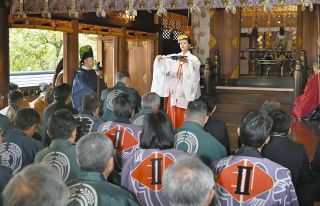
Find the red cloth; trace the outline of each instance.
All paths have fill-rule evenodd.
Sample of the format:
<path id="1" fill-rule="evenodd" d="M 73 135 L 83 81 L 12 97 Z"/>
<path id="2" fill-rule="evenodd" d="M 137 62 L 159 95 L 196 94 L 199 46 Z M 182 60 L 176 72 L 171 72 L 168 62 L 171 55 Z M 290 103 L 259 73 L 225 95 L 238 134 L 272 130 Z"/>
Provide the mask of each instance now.
<path id="1" fill-rule="evenodd" d="M 185 118 L 186 109 L 177 107 L 175 106 L 171 106 L 170 101 L 170 97 L 168 97 L 167 108 L 167 113 L 172 122 L 174 130 L 182 126 L 185 120 L 184 118 Z"/>
<path id="2" fill-rule="evenodd" d="M 295 99 L 293 109 L 292 116 L 295 118 L 302 118 L 308 115 L 309 114 L 318 107 L 319 103 L 319 81 L 318 83 L 319 74 L 317 75 L 313 75 L 309 81 L 307 83 L 304 90 L 304 93 L 299 96 Z"/>

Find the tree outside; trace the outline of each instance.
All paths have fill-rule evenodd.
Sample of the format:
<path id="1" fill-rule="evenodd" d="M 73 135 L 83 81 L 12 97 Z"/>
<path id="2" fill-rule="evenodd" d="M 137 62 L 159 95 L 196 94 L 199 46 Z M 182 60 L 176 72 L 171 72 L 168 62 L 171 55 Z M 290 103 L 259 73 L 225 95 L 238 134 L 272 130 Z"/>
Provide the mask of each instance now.
<path id="1" fill-rule="evenodd" d="M 10 71 L 11 72 L 41 71 L 54 70 L 63 55 L 63 32 L 29 29 L 16 29 L 12 28 L 9 32 Z M 89 35 L 79 34 L 79 47 L 86 45 L 91 45 L 96 56 L 96 35 Z"/>

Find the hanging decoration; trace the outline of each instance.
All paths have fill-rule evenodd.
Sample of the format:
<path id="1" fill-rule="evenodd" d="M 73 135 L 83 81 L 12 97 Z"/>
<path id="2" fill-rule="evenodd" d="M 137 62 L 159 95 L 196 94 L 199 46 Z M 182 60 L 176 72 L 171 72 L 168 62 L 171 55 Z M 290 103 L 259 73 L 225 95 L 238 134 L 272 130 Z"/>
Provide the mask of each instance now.
<path id="1" fill-rule="evenodd" d="M 17 13 L 19 17 L 24 18 L 26 18 L 27 17 L 26 12 L 25 14 L 23 7 L 24 9 L 24 0 L 20 0 L 19 4 L 19 8 Z"/>
<path id="2" fill-rule="evenodd" d="M 49 5 L 49 0 L 45 0 L 44 2 L 44 6 L 42 14 L 43 19 L 44 18 L 49 18 L 50 20 L 51 16 L 51 12 L 48 11 Z"/>
<path id="3" fill-rule="evenodd" d="M 227 4 L 225 8 L 226 13 L 230 13 L 234 15 L 236 14 L 236 8 L 234 4 L 233 0 L 228 0 Z"/>
<path id="4" fill-rule="evenodd" d="M 212 2 L 210 1 L 212 0 L 205 0 L 204 3 L 205 7 L 210 7 Z"/>
<path id="5" fill-rule="evenodd" d="M 79 16 L 79 14 L 76 10 L 76 0 L 72 0 L 71 8 L 68 8 L 69 13 L 68 11 L 68 13 L 70 17 L 78 18 Z"/>
<path id="6" fill-rule="evenodd" d="M 158 11 L 158 14 L 162 16 L 171 9 L 177 10 L 184 9 L 188 9 L 192 13 L 198 13 L 201 8 L 225 8 L 228 13 L 236 13 L 236 7 L 248 8 L 257 7 L 268 12 L 272 9 L 273 11 L 276 6 L 292 6 L 301 5 L 303 11 L 304 10 L 313 11 L 315 4 L 319 4 L 319 0 L 47 0 L 0 0 L 9 2 L 10 14 L 17 15 L 26 17 L 26 14 L 38 14 L 46 16 L 53 13 L 58 14 L 68 14 L 73 17 L 79 16 L 82 12 L 80 4 L 85 5 L 86 9 L 85 12 L 89 13 L 93 12 L 97 14 L 97 16 L 104 16 L 104 13 L 108 13 L 107 10 L 112 10 L 118 12 L 127 10 L 131 15 L 135 15 L 137 10 L 147 10 L 149 11 L 154 10 Z M 63 2 L 66 6 L 61 5 Z M 129 4 L 131 8 L 129 11 Z M 32 7 L 32 10 L 28 9 Z"/>
<path id="7" fill-rule="evenodd" d="M 201 10 L 198 5 L 198 0 L 193 0 L 192 5 L 190 9 L 190 12 L 193 14 L 200 14 L 201 12 Z"/>
<path id="8" fill-rule="evenodd" d="M 96 13 L 97 17 L 101 17 L 105 18 L 106 17 L 106 13 L 104 9 L 103 10 L 104 0 L 99 0 L 99 2 Z"/>
<path id="9" fill-rule="evenodd" d="M 137 10 L 134 9 L 134 0 L 129 0 L 129 7 L 127 11 L 126 9 L 126 15 L 132 18 L 135 18 L 137 15 Z"/>
<path id="10" fill-rule="evenodd" d="M 271 3 L 271 0 L 265 0 L 264 3 L 263 8 L 264 12 L 271 12 L 273 7 Z"/>
<path id="11" fill-rule="evenodd" d="M 166 16 L 167 15 L 167 11 L 164 6 L 165 6 L 165 2 L 164 1 L 166 0 L 159 0 L 159 8 L 157 12 L 157 14 L 159 17 L 164 16 Z"/>
<path id="12" fill-rule="evenodd" d="M 313 10 L 313 2 L 310 0 L 302 0 L 302 4 L 301 9 L 303 11 L 305 11 L 306 7 L 310 6 L 309 7 L 309 11 L 312 12 Z"/>

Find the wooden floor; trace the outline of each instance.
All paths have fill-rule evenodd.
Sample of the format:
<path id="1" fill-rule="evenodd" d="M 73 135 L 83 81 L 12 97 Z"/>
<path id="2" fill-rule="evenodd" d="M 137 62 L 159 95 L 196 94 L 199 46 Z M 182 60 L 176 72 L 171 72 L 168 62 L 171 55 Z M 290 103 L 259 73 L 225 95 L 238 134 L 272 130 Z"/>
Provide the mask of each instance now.
<path id="1" fill-rule="evenodd" d="M 292 110 L 293 96 L 293 91 L 274 91 L 270 88 L 265 91 L 252 88 L 225 88 L 216 89 L 215 93 L 218 99 L 217 109 L 214 114 L 217 118 L 226 122 L 230 139 L 231 147 L 232 150 L 236 150 L 238 147 L 237 143 L 238 135 L 236 131 L 240 124 L 240 122 L 245 113 L 250 109 L 257 109 L 259 110 L 264 101 L 269 100 L 277 101 L 280 103 L 283 110 L 290 114 Z M 295 141 L 304 145 L 309 159 L 311 162 L 317 145 L 320 140 L 320 121 L 304 122 L 292 121 L 292 131 L 289 137 Z"/>
<path id="2" fill-rule="evenodd" d="M 299 143 L 304 145 L 309 159 L 311 161 L 312 159 L 317 145 L 320 140 L 320 121 L 315 121 L 311 122 L 293 122 L 292 125 L 292 134 L 291 136 L 293 140 Z"/>

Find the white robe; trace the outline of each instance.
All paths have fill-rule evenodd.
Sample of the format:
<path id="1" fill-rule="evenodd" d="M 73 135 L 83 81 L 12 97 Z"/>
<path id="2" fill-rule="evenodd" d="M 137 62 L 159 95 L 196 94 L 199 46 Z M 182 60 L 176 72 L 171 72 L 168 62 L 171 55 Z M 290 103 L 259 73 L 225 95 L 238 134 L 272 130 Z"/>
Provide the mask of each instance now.
<path id="1" fill-rule="evenodd" d="M 200 90 L 200 67 L 201 63 L 197 57 L 193 55 L 189 51 L 185 54 L 180 53 L 177 55 L 182 55 L 187 56 L 188 62 L 182 65 L 182 75 L 180 79 L 177 76 L 178 67 L 181 62 L 178 60 L 174 60 L 167 58 L 155 59 L 153 69 L 153 79 L 151 88 L 151 92 L 155 92 L 162 97 L 166 97 L 170 96 L 171 106 L 175 106 L 186 109 L 189 102 L 199 97 L 201 93 Z"/>

